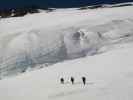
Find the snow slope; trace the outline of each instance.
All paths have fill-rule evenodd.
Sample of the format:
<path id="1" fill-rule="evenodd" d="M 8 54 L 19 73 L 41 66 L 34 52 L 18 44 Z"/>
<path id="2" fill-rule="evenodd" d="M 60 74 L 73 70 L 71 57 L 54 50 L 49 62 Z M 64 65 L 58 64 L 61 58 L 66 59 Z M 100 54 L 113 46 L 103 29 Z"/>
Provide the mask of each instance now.
<path id="1" fill-rule="evenodd" d="M 111 8 L 103 8 L 92 10 L 87 10 L 65 9 L 59 9 L 53 12 L 49 13 L 43 12 L 38 14 L 28 15 L 24 17 L 21 17 L 5 19 L 0 20 L 0 78 L 7 76 L 13 75 L 18 73 L 23 72 L 30 68 L 36 68 L 39 64 L 49 65 L 64 61 L 64 60 L 68 60 L 97 54 L 102 53 L 111 49 L 117 44 L 123 45 L 123 44 L 128 42 L 132 42 L 133 38 L 133 13 L 132 15 L 133 6 L 125 6 L 127 7 Z"/>
<path id="2" fill-rule="evenodd" d="M 133 60 L 133 26 L 133 6 L 125 6 L 127 7 L 109 8 L 103 8 L 92 10 L 87 10 L 65 9 L 60 9 L 50 13 L 43 12 L 38 14 L 28 15 L 24 17 L 21 17 L 5 19 L 0 20 L 0 77 L 11 76 L 26 71 L 28 71 L 24 73 L 13 77 L 7 78 L 0 80 L 0 99 L 3 100 L 66 100 L 82 100 L 80 99 L 89 100 L 133 100 Z M 87 85 L 83 86 L 81 79 L 82 76 L 86 76 L 87 80 Z M 69 82 L 70 76 L 74 76 L 75 80 L 75 84 L 73 85 Z M 47 67 L 36 70 L 30 72 L 27 70 L 30 70 L 46 66 L 51 64 L 51 67 Z M 64 77 L 65 81 L 64 85 L 60 84 L 60 77 Z"/>
<path id="3" fill-rule="evenodd" d="M 120 49 L 113 50 L 99 55 L 85 57 L 85 58 L 74 60 L 56 64 L 51 67 L 43 68 L 42 69 L 30 72 L 27 72 L 18 76 L 9 78 L 8 79 L 4 79 L 0 81 L 0 99 L 5 100 L 82 100 L 80 99 L 86 100 L 90 100 L 88 99 L 95 100 L 132 100 L 133 98 L 133 94 L 132 96 L 133 90 L 133 60 L 132 62 L 133 56 L 133 43 L 128 43 L 118 48 Z M 87 80 L 87 84 L 85 87 L 82 83 L 81 78 L 82 76 L 86 76 Z M 69 82 L 70 76 L 74 76 L 75 80 L 75 84 L 73 85 Z M 64 85 L 60 84 L 60 80 L 61 76 L 65 78 L 65 83 Z"/>

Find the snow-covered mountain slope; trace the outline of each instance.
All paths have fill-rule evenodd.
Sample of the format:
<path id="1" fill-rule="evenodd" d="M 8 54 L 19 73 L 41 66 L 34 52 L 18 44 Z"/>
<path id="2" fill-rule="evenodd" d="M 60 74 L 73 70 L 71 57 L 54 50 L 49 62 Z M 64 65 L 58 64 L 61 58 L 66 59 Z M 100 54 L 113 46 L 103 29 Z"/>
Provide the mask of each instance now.
<path id="1" fill-rule="evenodd" d="M 63 61 L 82 57 L 102 53 L 111 49 L 117 45 L 122 45 L 125 43 L 133 41 L 133 15 L 132 10 L 133 12 L 133 6 L 125 6 L 127 7 L 111 8 L 107 8 L 91 10 L 87 10 L 65 9 L 58 9 L 53 12 L 49 13 L 44 12 L 37 14 L 28 15 L 24 17 L 11 18 L 7 19 L 1 19 L 0 22 L 0 77 L 12 75 L 17 73 L 24 72 L 29 68 L 34 68 L 41 64 L 47 65 L 52 64 Z"/>
<path id="2" fill-rule="evenodd" d="M 121 48 L 110 51 L 99 55 L 91 56 L 74 60 L 56 64 L 51 67 L 43 68 L 42 69 L 30 72 L 27 72 L 18 76 L 6 79 L 1 80 L 0 83 L 0 99 L 5 100 L 82 100 L 80 99 L 87 100 L 132 100 L 133 98 L 133 61 L 132 62 L 133 56 L 133 43 L 128 43 L 122 46 L 121 47 Z M 87 78 L 87 83 L 85 87 L 82 83 L 81 77 L 84 76 Z M 73 86 L 69 80 L 72 75 L 75 79 L 75 83 Z M 62 76 L 65 80 L 65 84 L 60 84 L 60 79 Z"/>

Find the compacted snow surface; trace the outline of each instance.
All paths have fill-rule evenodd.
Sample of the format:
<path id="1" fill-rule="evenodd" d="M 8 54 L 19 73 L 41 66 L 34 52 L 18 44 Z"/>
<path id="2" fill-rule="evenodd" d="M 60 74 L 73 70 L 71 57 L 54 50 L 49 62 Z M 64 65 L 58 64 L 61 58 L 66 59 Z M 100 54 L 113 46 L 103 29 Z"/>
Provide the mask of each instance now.
<path id="1" fill-rule="evenodd" d="M 0 99 L 5 100 L 50 100 L 54 99 L 61 100 L 82 100 L 80 99 L 89 100 L 87 99 L 96 100 L 133 100 L 133 66 L 133 52 L 132 54 L 133 48 L 133 6 L 124 6 L 126 7 L 108 8 L 102 8 L 91 10 L 62 9 L 58 9 L 53 12 L 47 13 L 44 11 L 38 14 L 28 15 L 22 17 L 3 19 L 0 20 L 0 78 L 3 80 L 0 80 Z M 82 76 L 86 76 L 87 80 L 87 85 L 83 86 L 81 78 Z M 75 83 L 73 86 L 69 81 L 71 76 L 75 77 Z M 65 81 L 64 85 L 60 85 L 60 77 L 64 77 Z M 34 71 L 30 72 L 28 71 L 34 69 Z M 17 77 L 16 74 L 20 74 Z M 43 69 L 38 69 L 41 67 Z"/>

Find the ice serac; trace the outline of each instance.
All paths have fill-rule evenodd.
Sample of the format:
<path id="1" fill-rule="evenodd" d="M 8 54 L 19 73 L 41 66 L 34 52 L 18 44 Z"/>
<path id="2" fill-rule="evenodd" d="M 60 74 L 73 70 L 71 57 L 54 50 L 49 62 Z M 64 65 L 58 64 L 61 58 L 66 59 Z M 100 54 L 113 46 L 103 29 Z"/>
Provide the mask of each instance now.
<path id="1" fill-rule="evenodd" d="M 114 46 L 114 45 L 118 44 L 122 45 L 123 43 L 132 42 L 133 40 L 133 14 L 131 13 L 133 8 L 131 5 L 130 7 L 110 8 L 104 9 L 92 10 L 81 11 L 73 9 L 58 10 L 54 12 L 49 13 L 43 12 L 39 14 L 32 15 L 28 15 L 22 18 L 15 18 L 5 19 L 0 21 L 0 27 L 2 27 L 0 30 L 1 35 L 0 36 L 0 77 L 2 77 L 16 74 L 17 73 L 25 72 L 29 68 L 36 68 L 36 66 L 41 64 L 48 65 L 54 64 L 61 61 L 73 59 L 87 56 L 91 56 L 97 54 L 102 53 L 108 50 Z"/>

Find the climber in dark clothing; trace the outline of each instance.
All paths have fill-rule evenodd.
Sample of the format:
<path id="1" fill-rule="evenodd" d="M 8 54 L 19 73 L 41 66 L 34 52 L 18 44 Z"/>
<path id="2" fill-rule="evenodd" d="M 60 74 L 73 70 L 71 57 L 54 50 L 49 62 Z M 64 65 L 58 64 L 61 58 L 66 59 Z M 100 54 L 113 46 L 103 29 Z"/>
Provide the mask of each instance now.
<path id="1" fill-rule="evenodd" d="M 64 84 L 64 78 L 61 78 L 60 80 L 61 84 Z"/>
<path id="2" fill-rule="evenodd" d="M 72 84 L 74 84 L 74 78 L 72 76 L 71 79 Z"/>
<path id="3" fill-rule="evenodd" d="M 86 83 L 86 78 L 84 77 L 82 77 L 83 84 L 85 85 Z"/>

